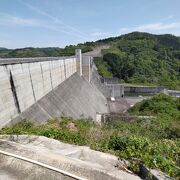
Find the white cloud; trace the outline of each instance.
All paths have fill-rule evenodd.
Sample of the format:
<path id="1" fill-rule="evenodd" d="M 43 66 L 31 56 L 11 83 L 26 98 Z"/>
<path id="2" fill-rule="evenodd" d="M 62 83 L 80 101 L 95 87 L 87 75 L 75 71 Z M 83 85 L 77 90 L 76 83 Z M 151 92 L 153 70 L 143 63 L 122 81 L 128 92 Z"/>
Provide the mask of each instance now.
<path id="1" fill-rule="evenodd" d="M 166 20 L 173 19 L 175 17 L 172 15 L 168 15 L 170 16 L 166 17 Z"/>
<path id="2" fill-rule="evenodd" d="M 20 17 L 14 16 L 8 14 L 2 13 L 0 13 L 0 25 L 13 26 L 17 25 L 22 26 L 36 26 L 36 27 L 41 25 L 42 23 L 40 21 L 33 19 L 29 19 Z"/>
<path id="3" fill-rule="evenodd" d="M 95 41 L 101 39 L 107 38 L 113 35 L 111 32 L 104 32 L 100 29 L 98 28 L 94 28 L 90 30 L 92 31 L 89 33 L 89 37 L 88 41 Z"/>
<path id="4" fill-rule="evenodd" d="M 157 33 L 171 33 L 178 32 L 176 31 L 180 28 L 180 24 L 179 22 L 175 22 L 167 23 L 160 22 L 158 23 L 154 23 L 141 25 L 133 27 L 129 27 L 121 28 L 119 31 L 120 34 L 125 33 L 136 31 L 148 32 Z"/>
<path id="5" fill-rule="evenodd" d="M 96 37 L 102 37 L 110 35 L 110 33 L 106 32 L 94 32 L 90 34 L 91 36 Z"/>
<path id="6" fill-rule="evenodd" d="M 18 1 L 23 4 L 30 9 L 39 14 L 45 17 L 50 19 L 53 23 L 54 24 L 52 28 L 53 29 L 57 29 L 55 30 L 61 31 L 65 33 L 82 39 L 87 40 L 88 36 L 84 33 L 80 31 L 74 27 L 65 23 L 61 20 L 59 18 L 55 17 L 48 13 L 39 9 L 39 8 L 33 6 L 20 0 Z"/>
<path id="7" fill-rule="evenodd" d="M 5 26 L 26 27 L 43 28 L 53 31 L 59 32 L 63 32 L 65 34 L 77 37 L 80 39 L 82 39 L 82 36 L 74 32 L 69 31 L 65 26 L 60 26 L 59 24 L 55 24 L 50 21 L 45 21 L 38 19 L 33 19 L 27 18 L 16 16 L 15 16 L 8 14 L 4 13 L 0 13 L 0 26 Z"/>
<path id="8" fill-rule="evenodd" d="M 40 28 L 44 28 L 56 31 L 59 31 L 58 27 L 54 26 L 53 26 L 49 23 L 48 22 L 36 19 L 31 19 L 17 16 L 9 15 L 11 14 L 0 13 L 0 25 L 6 26 L 10 26 L 25 27 L 31 27 Z"/>
<path id="9" fill-rule="evenodd" d="M 13 23 L 18 25 L 29 26 L 38 26 L 38 22 L 36 20 L 30 19 L 25 19 L 18 17 L 13 17 L 12 20 Z"/>
<path id="10" fill-rule="evenodd" d="M 152 24 L 148 24 L 137 27 L 136 28 L 137 30 L 144 31 L 150 31 L 163 30 L 167 30 L 177 28 L 180 26 L 180 23 L 156 23 Z"/>

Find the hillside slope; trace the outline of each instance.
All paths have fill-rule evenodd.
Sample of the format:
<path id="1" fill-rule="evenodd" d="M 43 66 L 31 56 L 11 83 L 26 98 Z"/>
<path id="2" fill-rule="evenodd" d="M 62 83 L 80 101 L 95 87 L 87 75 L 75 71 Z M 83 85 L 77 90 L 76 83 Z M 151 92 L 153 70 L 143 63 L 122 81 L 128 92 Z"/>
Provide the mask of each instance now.
<path id="1" fill-rule="evenodd" d="M 24 57 L 67 56 L 74 55 L 75 49 L 77 48 L 81 48 L 83 52 L 95 51 L 99 47 L 105 46 L 111 48 L 102 50 L 103 57 L 98 57 L 95 61 L 99 71 L 100 75 L 105 76 L 113 77 L 118 77 L 122 82 L 131 83 L 137 83 L 158 85 L 162 85 L 172 89 L 180 89 L 180 37 L 173 36 L 168 34 L 162 35 L 155 35 L 147 33 L 134 32 L 128 34 L 110 38 L 104 39 L 94 42 L 87 42 L 83 44 L 74 45 L 66 46 L 64 49 L 55 47 L 49 48 L 28 48 L 11 50 L 5 49 L 0 49 L 0 57 L 6 58 L 7 57 Z"/>
<path id="2" fill-rule="evenodd" d="M 180 89 L 180 38 L 172 35 L 154 35 L 146 33 L 134 32 L 129 34 L 123 35 L 118 37 L 101 40 L 98 42 L 110 44 L 111 48 L 103 51 L 104 57 L 97 59 L 96 63 L 100 70 L 100 74 L 103 76 L 110 74 L 128 83 L 141 83 L 150 84 L 163 85 L 172 88 Z"/>
<path id="3" fill-rule="evenodd" d="M 78 48 L 82 49 L 82 52 L 86 52 L 94 50 L 93 49 L 87 45 L 81 44 L 76 45 L 78 46 L 72 46 L 74 45 L 67 46 L 64 48 L 54 47 L 40 48 L 36 48 L 30 47 L 18 49 L 10 49 L 0 48 L 0 58 L 14 58 L 31 57 L 53 57 L 66 56 L 70 56 L 74 55 L 75 49 Z"/>

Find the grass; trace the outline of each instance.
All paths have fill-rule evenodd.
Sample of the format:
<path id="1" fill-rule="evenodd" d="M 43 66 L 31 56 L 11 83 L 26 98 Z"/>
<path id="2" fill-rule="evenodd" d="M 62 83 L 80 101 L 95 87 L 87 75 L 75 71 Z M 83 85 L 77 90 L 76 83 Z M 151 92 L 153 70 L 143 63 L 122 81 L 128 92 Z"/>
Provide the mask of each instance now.
<path id="1" fill-rule="evenodd" d="M 63 117 L 47 121 L 47 124 L 41 125 L 36 125 L 26 120 L 22 121 L 11 127 L 7 127 L 0 130 L 0 134 L 29 134 L 40 135 L 59 140 L 68 143 L 80 145 L 85 145 L 89 146 L 93 149 L 104 152 L 110 153 L 129 160 L 130 164 L 129 168 L 138 174 L 138 168 L 140 163 L 144 163 L 147 167 L 159 169 L 165 172 L 170 176 L 179 179 L 180 175 L 179 166 L 180 168 L 180 99 L 174 99 L 165 95 L 160 94 L 138 104 L 129 110 L 129 113 L 141 115 L 153 115 L 157 118 L 149 119 L 143 119 L 131 122 L 118 121 L 108 124 L 98 125 L 92 122 L 85 120 L 74 120 L 71 118 Z"/>
<path id="2" fill-rule="evenodd" d="M 99 74 L 103 77 L 107 77 L 112 78 L 113 76 L 111 72 L 110 73 L 109 68 L 106 62 L 103 61 L 102 58 L 98 57 L 100 58 L 95 57 L 97 58 L 94 58 L 94 61 L 98 69 Z"/>

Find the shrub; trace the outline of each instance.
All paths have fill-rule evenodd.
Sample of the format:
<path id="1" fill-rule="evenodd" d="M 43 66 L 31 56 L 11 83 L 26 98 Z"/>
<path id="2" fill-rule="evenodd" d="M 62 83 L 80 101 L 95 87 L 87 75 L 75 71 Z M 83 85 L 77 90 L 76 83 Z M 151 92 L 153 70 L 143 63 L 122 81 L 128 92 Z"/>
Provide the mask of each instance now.
<path id="1" fill-rule="evenodd" d="M 100 126 L 86 120 L 73 120 L 72 118 L 64 117 L 51 120 L 46 124 L 34 126 L 31 122 L 24 120 L 11 127 L 7 127 L 0 130 L 0 134 L 28 134 L 41 135 L 63 141 L 63 142 L 81 145 L 88 145 L 92 148 L 101 151 L 111 153 L 123 158 L 127 158 L 131 163 L 129 168 L 138 173 L 138 167 L 141 162 L 150 168 L 160 169 L 173 177 L 179 178 L 178 169 L 180 165 L 180 142 L 179 138 L 180 134 L 180 125 L 179 100 L 162 94 L 159 94 L 136 105 L 128 111 L 137 115 L 142 114 L 152 114 L 156 116 L 155 118 L 146 118 L 130 122 L 118 121 Z"/>
<path id="2" fill-rule="evenodd" d="M 132 113 L 136 113 L 144 115 L 155 114 L 162 114 L 173 115 L 173 116 L 178 114 L 179 112 L 179 100 L 176 100 L 172 97 L 168 96 L 164 94 L 158 94 L 149 99 L 143 100 L 142 102 L 138 103 L 133 107 L 128 110 L 128 112 Z"/>

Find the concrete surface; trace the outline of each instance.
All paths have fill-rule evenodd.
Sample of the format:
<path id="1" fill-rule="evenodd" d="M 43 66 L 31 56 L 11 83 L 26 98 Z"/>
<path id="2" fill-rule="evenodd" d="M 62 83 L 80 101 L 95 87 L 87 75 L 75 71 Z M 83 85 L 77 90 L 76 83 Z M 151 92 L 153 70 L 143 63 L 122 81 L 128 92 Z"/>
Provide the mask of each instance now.
<path id="1" fill-rule="evenodd" d="M 164 91 L 164 87 L 152 86 L 135 86 L 131 85 L 133 86 L 124 85 L 124 92 L 127 93 L 127 92 L 130 93 L 152 93 L 150 94 L 160 93 L 163 89 Z"/>
<path id="2" fill-rule="evenodd" d="M 101 77 L 98 72 L 97 69 L 96 65 L 93 63 L 92 64 L 92 73 L 91 80 L 91 84 L 94 86 L 107 98 L 111 97 L 111 90 L 106 87 L 104 83 L 101 82 Z"/>
<path id="3" fill-rule="evenodd" d="M 91 69 L 92 65 L 92 57 L 90 56 L 83 56 L 82 59 L 82 74 L 85 79 L 89 82 L 91 81 L 92 73 L 92 67 Z"/>
<path id="4" fill-rule="evenodd" d="M 120 113 L 125 112 L 130 108 L 130 104 L 127 102 L 126 98 L 119 98 L 117 99 L 116 97 L 115 101 L 110 101 L 112 100 L 108 99 L 108 103 L 109 111 L 113 113 Z"/>
<path id="5" fill-rule="evenodd" d="M 30 57 L 28 58 L 0 58 L 0 65 L 6 65 L 19 64 L 26 63 L 41 62 L 47 61 L 58 60 L 62 60 L 67 58 L 65 57 L 32 57 L 34 58 Z"/>
<path id="6" fill-rule="evenodd" d="M 167 90 L 167 94 L 171 96 L 179 98 L 180 96 L 180 91 L 174 90 Z"/>
<path id="7" fill-rule="evenodd" d="M 108 102 L 109 112 L 114 113 L 122 113 L 126 112 L 129 108 L 133 106 L 137 103 L 143 101 L 145 99 L 150 98 L 147 96 L 143 97 L 143 96 L 138 97 L 138 96 L 134 97 L 127 97 L 119 98 L 115 98 L 115 101 L 110 101 L 112 100 L 108 98 Z"/>
<path id="8" fill-rule="evenodd" d="M 101 112 L 107 112 L 107 102 L 101 93 L 91 84 L 87 84 L 83 79 L 80 83 L 79 78 L 75 79 L 69 83 L 64 83 L 65 87 L 61 86 L 61 90 L 56 88 L 67 79 L 75 73 L 82 75 L 89 83 L 92 78 L 92 57 L 81 55 L 81 50 L 77 50 L 77 55 L 74 57 L 65 57 L 27 58 L 18 58 L 0 59 L 0 127 L 2 127 L 9 123 L 13 119 L 19 119 L 19 117 L 25 118 L 36 121 L 42 121 L 54 117 L 63 115 L 66 116 L 71 116 L 75 118 L 79 118 L 83 116 L 87 118 L 95 119 L 95 115 L 96 111 Z M 99 106 L 96 100 L 99 100 L 100 105 Z M 35 103 L 41 99 L 42 99 L 39 103 Z M 47 95 L 50 91 L 52 94 Z M 47 96 L 43 98 L 46 94 Z"/>
<path id="9" fill-rule="evenodd" d="M 140 169 L 141 175 L 143 179 L 146 179 L 150 177 L 148 176 L 150 176 L 152 180 L 174 180 L 168 176 L 163 172 L 157 169 L 150 169 L 145 166 L 142 164 L 141 163 Z"/>
<path id="10" fill-rule="evenodd" d="M 5 125 L 14 118 L 18 116 L 18 114 L 23 112 L 44 96 L 51 91 L 77 71 L 76 68 L 77 67 L 76 62 L 76 58 L 72 57 L 68 57 L 64 58 L 13 58 L 0 60 L 0 120 L 0 127 Z"/>
<path id="11" fill-rule="evenodd" d="M 133 97 L 129 96 L 131 97 L 124 97 L 129 105 L 131 107 L 135 105 L 135 104 L 151 97 L 147 96 L 131 96 Z"/>
<path id="12" fill-rule="evenodd" d="M 118 84 L 118 80 L 120 80 L 116 77 L 102 77 L 102 83 L 109 84 Z"/>
<path id="13" fill-rule="evenodd" d="M 41 162 L 70 173 L 83 178 L 93 180 L 132 180 L 140 179 L 139 177 L 133 174 L 128 171 L 122 170 L 125 165 L 123 162 L 118 160 L 118 157 L 111 155 L 92 150 L 90 148 L 82 146 L 77 146 L 63 143 L 56 140 L 51 139 L 44 137 L 21 135 L 22 136 L 10 135 L 0 136 L 0 149 L 7 152 L 15 154 Z M 22 161 L 12 157 L 0 154 L 0 165 L 1 169 L 0 174 L 0 179 L 5 177 L 11 179 L 46 179 L 68 179 L 70 178 L 62 176 L 62 174 L 54 172 L 50 170 L 31 163 Z M 121 164 L 121 169 L 118 169 L 116 165 Z"/>
<path id="14" fill-rule="evenodd" d="M 81 77 L 82 75 L 82 54 L 81 49 L 76 49 L 75 52 L 76 62 L 76 66 L 77 72 Z"/>
<path id="15" fill-rule="evenodd" d="M 120 84 L 107 84 L 105 83 L 106 88 L 108 88 L 109 89 L 111 93 L 111 97 L 118 98 L 122 97 L 123 95 L 124 97 L 124 86 Z"/>
<path id="16" fill-rule="evenodd" d="M 101 92 L 82 77 L 75 73 L 65 81 L 58 86 L 58 87 L 54 89 L 38 101 L 29 108 L 23 112 L 16 118 L 11 121 L 12 124 L 22 119 L 27 119 L 36 123 L 43 123 L 52 118 L 63 116 L 67 116 L 72 117 L 75 119 L 86 118 L 96 120 L 96 112 L 107 113 L 108 111 L 107 101 Z"/>

